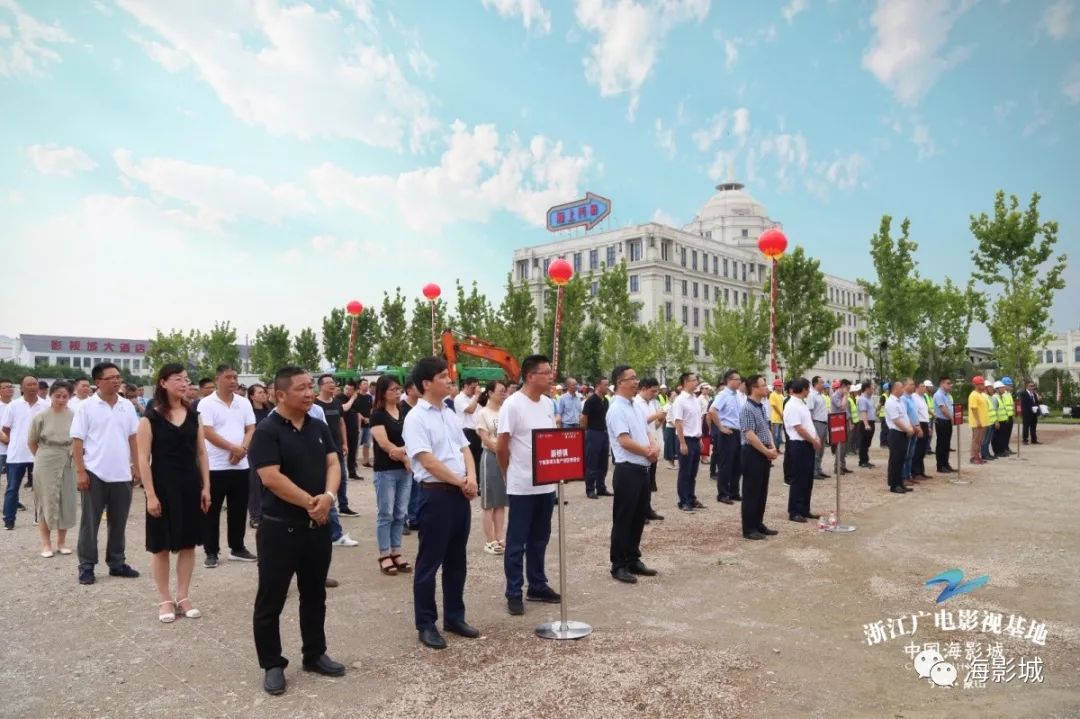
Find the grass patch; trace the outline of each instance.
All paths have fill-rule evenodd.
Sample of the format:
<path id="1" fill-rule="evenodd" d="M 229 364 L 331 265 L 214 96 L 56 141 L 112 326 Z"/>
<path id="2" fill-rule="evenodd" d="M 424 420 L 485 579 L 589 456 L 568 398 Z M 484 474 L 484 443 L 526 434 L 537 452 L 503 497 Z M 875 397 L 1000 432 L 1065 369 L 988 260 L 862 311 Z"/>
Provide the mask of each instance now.
<path id="1" fill-rule="evenodd" d="M 1062 417 L 1039 417 L 1039 424 L 1077 425 L 1080 425 L 1080 418 L 1068 417 L 1060 416 Z"/>

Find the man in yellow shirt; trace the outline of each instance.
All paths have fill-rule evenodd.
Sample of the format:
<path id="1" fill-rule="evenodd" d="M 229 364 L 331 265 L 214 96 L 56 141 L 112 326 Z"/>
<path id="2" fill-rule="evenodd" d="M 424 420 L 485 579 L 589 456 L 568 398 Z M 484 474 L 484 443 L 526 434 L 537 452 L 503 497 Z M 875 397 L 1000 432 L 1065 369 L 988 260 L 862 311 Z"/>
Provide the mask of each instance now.
<path id="1" fill-rule="evenodd" d="M 773 446 L 779 450 L 783 439 L 783 415 L 784 403 L 783 382 L 778 378 L 773 381 L 772 387 L 772 391 L 769 396 L 770 420 L 771 429 L 773 437 Z"/>
<path id="2" fill-rule="evenodd" d="M 989 409 L 983 389 L 985 382 L 983 376 L 975 376 L 972 381 L 974 388 L 968 398 L 969 423 L 972 431 L 971 451 L 970 460 L 972 464 L 986 464 L 981 455 L 982 442 L 989 422 Z"/>

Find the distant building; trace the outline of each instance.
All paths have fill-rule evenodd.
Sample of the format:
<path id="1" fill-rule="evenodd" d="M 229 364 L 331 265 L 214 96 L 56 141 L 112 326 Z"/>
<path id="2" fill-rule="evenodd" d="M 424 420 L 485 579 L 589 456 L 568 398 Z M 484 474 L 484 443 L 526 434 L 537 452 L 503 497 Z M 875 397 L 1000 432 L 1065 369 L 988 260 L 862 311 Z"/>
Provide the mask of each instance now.
<path id="1" fill-rule="evenodd" d="M 1052 369 L 1066 370 L 1074 379 L 1080 380 L 1080 329 L 1066 331 L 1056 336 L 1042 348 L 1036 349 L 1037 363 L 1031 372 L 1036 379 L 1044 373 Z"/>
<path id="2" fill-rule="evenodd" d="M 731 182 L 718 185 L 715 193 L 692 221 L 681 229 L 654 222 L 521 248 L 514 251 L 512 272 L 515 282 L 526 281 L 541 318 L 544 311 L 545 277 L 550 262 L 561 257 L 571 262 L 575 273 L 599 273 L 623 260 L 627 262 L 630 298 L 643 304 L 637 320 L 644 325 L 662 312 L 667 319 L 681 322 L 689 334 L 691 348 L 699 365 L 723 365 L 723 358 L 710 358 L 704 350 L 701 338 L 715 308 L 747 304 L 751 295 L 766 303 L 769 297 L 761 290 L 768 275 L 767 261 L 757 249 L 757 239 L 763 231 L 780 224 L 769 218 L 764 207 L 744 191 L 743 184 Z M 842 320 L 833 337 L 833 344 L 806 373 L 833 378 L 864 376 L 871 373 L 872 359 L 855 351 L 856 336 L 866 324 L 858 318 L 858 311 L 869 306 L 869 298 L 857 282 L 826 274 L 828 308 Z M 598 284 L 594 280 L 591 292 L 596 293 Z"/>
<path id="3" fill-rule="evenodd" d="M 108 361 L 136 375 L 149 375 L 146 353 L 150 345 L 150 339 L 111 338 L 80 336 L 60 336 L 23 334 L 14 339 L 11 352 L 5 355 L 18 364 L 31 367 L 54 365 L 81 369 L 88 374 L 95 364 Z M 239 374 L 250 375 L 250 345 L 237 345 L 241 358 Z"/>

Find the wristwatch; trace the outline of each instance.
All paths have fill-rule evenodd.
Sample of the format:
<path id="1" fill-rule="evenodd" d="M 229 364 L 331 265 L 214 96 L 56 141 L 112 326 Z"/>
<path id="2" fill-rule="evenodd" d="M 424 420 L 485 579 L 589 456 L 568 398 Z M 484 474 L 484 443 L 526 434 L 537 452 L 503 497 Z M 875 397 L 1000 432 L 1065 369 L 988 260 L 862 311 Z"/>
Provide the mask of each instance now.
<path id="1" fill-rule="evenodd" d="M 331 501 L 331 507 L 334 508 L 337 506 L 338 502 L 337 496 L 329 492 L 325 492 L 324 495 L 329 497 Z"/>

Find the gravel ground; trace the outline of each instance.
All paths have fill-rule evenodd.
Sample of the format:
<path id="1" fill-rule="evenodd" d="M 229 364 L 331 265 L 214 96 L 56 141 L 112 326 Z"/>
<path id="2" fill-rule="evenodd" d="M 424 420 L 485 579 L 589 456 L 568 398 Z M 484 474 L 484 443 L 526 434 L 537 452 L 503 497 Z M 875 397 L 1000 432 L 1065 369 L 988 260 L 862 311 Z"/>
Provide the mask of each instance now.
<path id="1" fill-rule="evenodd" d="M 16 531 L 0 533 L 0 696 L 2 717 L 522 717 L 586 719 L 640 717 L 1080 717 L 1080 543 L 1075 513 L 1079 505 L 1080 428 L 1047 425 L 1042 447 L 1023 447 L 1022 456 L 962 470 L 971 484 L 956 485 L 936 476 L 905 497 L 885 493 L 884 455 L 874 448 L 876 468 L 844 477 L 842 519 L 859 527 L 852 535 L 831 535 L 786 521 L 786 488 L 776 468 L 765 521 L 782 533 L 762 543 L 741 539 L 737 506 L 716 505 L 706 469 L 699 476 L 699 495 L 709 508 L 689 516 L 674 509 L 674 472 L 662 467 L 654 506 L 668 518 L 645 528 L 644 559 L 662 574 L 631 587 L 615 583 L 606 572 L 611 499 L 587 500 L 580 484 L 567 488 L 570 618 L 593 624 L 594 635 L 576 642 L 550 642 L 533 636 L 535 624 L 557 618 L 558 607 L 530 604 L 523 619 L 505 614 L 500 559 L 483 553 L 479 507 L 475 508 L 466 599 L 469 620 L 485 633 L 478 641 L 449 636 L 450 649 L 431 653 L 415 641 L 409 578 L 379 575 L 373 543 L 373 497 L 370 481 L 349 483 L 351 503 L 363 516 L 343 520 L 360 548 L 336 548 L 331 573 L 342 585 L 329 591 L 327 625 L 331 656 L 350 667 L 345 678 L 329 679 L 300 672 L 295 593 L 282 616 L 283 642 L 291 659 L 288 694 L 275 698 L 264 695 L 249 628 L 257 567 L 228 561 L 216 570 L 196 569 L 192 597 L 206 616 L 162 626 L 144 551 L 141 499 L 130 517 L 128 561 L 145 574 L 136 581 L 99 576 L 95 586 L 78 586 L 74 556 L 39 559 L 36 531 L 22 512 Z M 935 689 L 916 679 L 899 640 L 867 647 L 864 623 L 926 610 L 915 641 L 950 640 L 932 622 L 936 592 L 922 582 L 950 567 L 992 577 L 986 587 L 941 606 L 955 611 L 974 608 L 1017 614 L 1047 622 L 1046 647 L 1001 638 L 1006 650 L 1043 659 L 1044 683 L 991 684 L 985 689 Z M 835 483 L 829 479 L 815 483 L 814 511 L 829 511 L 835 498 Z M 557 581 L 555 536 L 547 573 Z M 415 554 L 414 535 L 406 538 L 407 554 Z"/>

